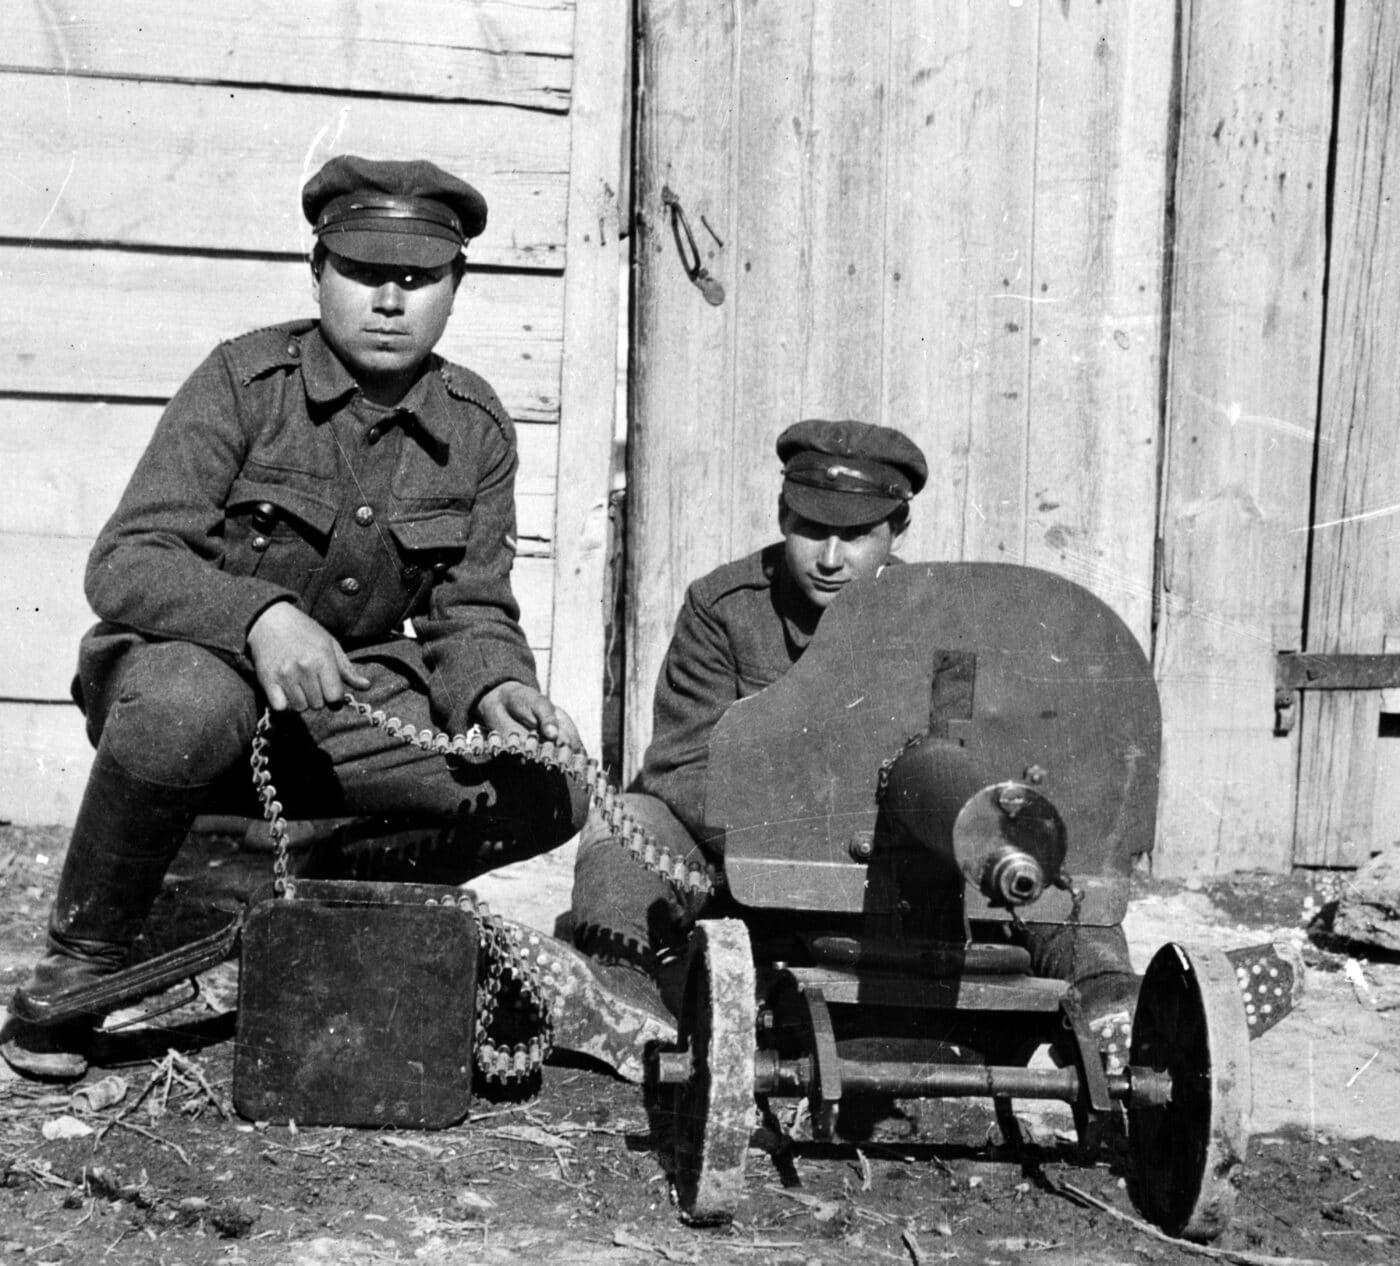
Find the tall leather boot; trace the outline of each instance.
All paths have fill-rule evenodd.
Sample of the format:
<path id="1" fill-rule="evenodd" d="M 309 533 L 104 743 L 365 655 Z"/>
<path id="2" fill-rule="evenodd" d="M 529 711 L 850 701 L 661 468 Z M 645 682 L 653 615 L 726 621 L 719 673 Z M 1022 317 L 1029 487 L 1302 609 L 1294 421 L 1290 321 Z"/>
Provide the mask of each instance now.
<path id="1" fill-rule="evenodd" d="M 1031 955 L 1033 972 L 1038 976 L 1062 979 L 1074 985 L 1080 1009 L 1111 1073 L 1121 1070 L 1127 1061 L 1133 1019 L 1141 977 L 1133 971 L 1127 941 L 1121 926 L 1103 927 L 1076 925 L 1025 924 L 1025 941 Z M 1060 1049 L 1052 1046 L 1051 1055 L 1057 1062 L 1068 1063 L 1072 1058 L 1062 1042 Z"/>
<path id="2" fill-rule="evenodd" d="M 49 921 L 47 953 L 34 969 L 30 980 L 16 991 L 12 1011 L 28 1002 L 41 1003 L 62 991 L 91 982 L 120 970 L 162 887 L 163 880 L 205 796 L 205 788 L 172 788 L 154 785 L 130 775 L 99 749 L 76 821 Z M 0 1033 L 0 1055 L 18 1072 L 43 1079 L 72 1080 L 85 1074 L 97 1015 L 50 1026 L 12 1018 Z"/>

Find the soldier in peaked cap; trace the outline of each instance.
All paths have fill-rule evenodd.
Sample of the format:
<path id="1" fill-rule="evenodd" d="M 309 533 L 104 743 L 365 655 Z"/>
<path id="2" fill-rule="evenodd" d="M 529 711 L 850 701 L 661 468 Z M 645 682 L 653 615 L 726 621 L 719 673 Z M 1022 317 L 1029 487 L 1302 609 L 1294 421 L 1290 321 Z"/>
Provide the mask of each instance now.
<path id="1" fill-rule="evenodd" d="M 193 819 L 245 785 L 247 756 L 264 703 L 275 713 L 271 770 L 291 816 L 414 819 L 445 825 L 410 857 L 373 847 L 383 839 L 341 839 L 315 853 L 322 874 L 344 874 L 353 859 L 362 877 L 454 883 L 568 840 L 584 819 L 585 798 L 558 773 L 503 757 L 478 765 L 451 765 L 364 723 L 345 695 L 421 728 L 460 733 L 476 722 L 504 734 L 529 732 L 580 747 L 575 723 L 540 691 L 509 579 L 515 550 L 516 437 L 511 419 L 484 378 L 435 354 L 466 266 L 462 248 L 486 226 L 486 202 L 475 188 L 427 161 L 382 162 L 347 156 L 332 159 L 304 185 L 302 207 L 316 237 L 310 268 L 320 317 L 265 328 L 221 344 L 174 395 L 89 561 L 85 592 L 100 621 L 82 640 L 74 692 L 96 752 L 48 925 L 48 951 L 16 996 L 0 1051 L 19 1072 L 58 1080 L 82 1075 L 92 1043 L 91 1020 L 48 1026 L 35 1019 L 58 993 L 120 970 Z M 571 948 L 562 947 L 558 978 L 585 968 Z"/>
<path id="2" fill-rule="evenodd" d="M 710 734 L 727 707 L 775 682 L 803 655 L 825 610 L 852 581 L 873 576 L 892 561 L 909 522 L 911 500 L 925 485 L 929 469 L 919 446 L 898 430 L 856 421 L 801 420 L 778 436 L 777 453 L 783 465 L 777 518 L 782 540 L 715 570 L 689 586 L 655 687 L 652 738 L 641 770 L 623 801 L 630 813 L 674 858 L 722 864 L 705 843 L 704 795 Z M 602 818 L 594 814 L 584 828 L 575 865 L 572 910 L 576 944 L 599 961 L 620 992 L 641 980 L 659 983 L 666 1005 L 674 1012 L 678 999 L 678 970 L 690 930 L 706 902 L 634 862 Z"/>
<path id="3" fill-rule="evenodd" d="M 677 860 L 724 866 L 706 830 L 704 798 L 710 734 L 729 705 L 774 683 L 803 655 L 824 612 L 852 581 L 874 576 L 892 562 L 909 523 L 911 501 L 926 483 L 929 469 L 921 449 L 900 431 L 854 421 L 804 420 L 783 430 L 775 446 L 783 467 L 777 516 L 783 540 L 712 572 L 689 586 L 655 687 L 652 737 L 641 771 L 624 801 L 633 819 Z M 619 994 L 646 986 L 674 1015 L 679 1007 L 685 944 L 699 915 L 723 913 L 724 898 L 699 896 L 638 865 L 600 816 L 593 815 L 583 830 L 575 865 L 572 910 L 576 944 L 598 961 Z M 1055 932 L 1029 932 L 1031 958 L 1038 972 L 1080 983 L 1091 1023 L 1107 1044 L 1121 1040 L 1137 985 L 1121 929 L 1085 928 L 1072 946 Z"/>

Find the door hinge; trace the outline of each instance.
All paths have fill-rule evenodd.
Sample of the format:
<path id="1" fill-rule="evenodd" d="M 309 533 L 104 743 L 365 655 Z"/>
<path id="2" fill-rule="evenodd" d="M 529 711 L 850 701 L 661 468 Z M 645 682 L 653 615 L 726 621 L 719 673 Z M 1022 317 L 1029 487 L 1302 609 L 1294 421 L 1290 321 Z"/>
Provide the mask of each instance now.
<path id="1" fill-rule="evenodd" d="M 1275 683 L 1275 734 L 1288 734 L 1296 723 L 1297 695 L 1300 690 L 1377 690 L 1400 686 L 1400 654 L 1320 654 L 1281 650 L 1277 655 Z"/>

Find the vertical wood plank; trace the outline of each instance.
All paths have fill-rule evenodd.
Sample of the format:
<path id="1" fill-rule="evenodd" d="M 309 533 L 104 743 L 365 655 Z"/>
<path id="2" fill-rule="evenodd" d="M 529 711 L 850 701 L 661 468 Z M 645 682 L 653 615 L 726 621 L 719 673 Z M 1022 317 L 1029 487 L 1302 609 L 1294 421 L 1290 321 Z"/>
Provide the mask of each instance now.
<path id="1" fill-rule="evenodd" d="M 884 131 L 889 37 L 885 3 L 834 5 L 810 2 L 783 6 L 748 4 L 741 33 L 736 181 L 738 262 L 734 297 L 740 324 L 733 354 L 735 481 L 724 495 L 731 525 L 729 557 L 739 556 L 776 539 L 780 468 L 773 443 L 784 428 L 803 417 L 846 418 L 880 422 L 886 154 Z"/>
<path id="2" fill-rule="evenodd" d="M 630 68 L 628 0 L 578 0 L 571 127 L 567 268 L 565 280 L 558 480 L 556 511 L 551 693 L 576 721 L 590 753 L 600 752 L 602 716 L 606 574 L 610 529 L 608 512 L 616 398 L 615 363 L 618 351 L 620 224 L 618 193 L 621 183 L 625 90 Z"/>
<path id="3" fill-rule="evenodd" d="M 1400 11 L 1383 0 L 1358 0 L 1345 6 L 1324 363 L 1320 416 L 1307 649 L 1320 653 L 1379 653 L 1400 629 L 1400 549 L 1394 544 L 1400 507 L 1400 463 L 1394 420 L 1400 389 L 1400 230 L 1394 213 L 1400 193 Z M 1315 866 L 1358 866 L 1395 835 L 1395 823 L 1375 821 L 1379 721 L 1383 698 L 1381 691 L 1314 692 L 1304 696 L 1294 863 Z"/>
<path id="4" fill-rule="evenodd" d="M 1331 106 L 1330 67 L 1333 5 L 1323 0 L 1249 0 L 1225 6 L 1193 0 L 1183 6 L 1181 112 L 1164 486 L 1160 524 L 1163 546 L 1156 667 L 1163 701 L 1164 769 L 1156 868 L 1161 875 L 1286 866 L 1291 840 L 1295 742 L 1272 734 L 1274 651 L 1300 642 L 1306 524 L 1321 340 L 1324 201 Z"/>
<path id="5" fill-rule="evenodd" d="M 884 422 L 907 430 L 924 448 L 930 463 L 929 487 L 916 501 L 905 555 L 910 558 L 1020 561 L 1024 516 L 1032 213 L 1039 16 L 1037 5 L 940 5 L 937 22 L 921 0 L 894 0 L 891 16 L 884 336 Z"/>
<path id="6" fill-rule="evenodd" d="M 735 462 L 731 449 L 735 408 L 732 364 L 737 284 L 733 184 L 735 109 L 739 5 L 729 0 L 645 0 L 638 9 L 642 73 L 640 82 L 633 255 L 635 276 L 628 470 L 628 530 L 625 730 L 628 774 L 637 766 L 650 734 L 652 691 L 677 609 L 690 579 L 727 557 L 730 538 L 724 490 L 730 487 Z M 725 288 L 725 302 L 712 307 L 688 278 L 681 261 L 665 196 L 667 189 L 681 202 L 706 266 Z"/>
<path id="7" fill-rule="evenodd" d="M 1127 623 L 1144 647 L 1150 646 L 1160 408 L 1161 290 L 1176 5 L 1173 0 L 1138 0 L 1130 5 L 1042 5 L 1031 298 L 1025 310 L 1032 338 L 1028 387 L 1030 413 L 1024 561 L 1075 579 L 1102 597 Z"/>

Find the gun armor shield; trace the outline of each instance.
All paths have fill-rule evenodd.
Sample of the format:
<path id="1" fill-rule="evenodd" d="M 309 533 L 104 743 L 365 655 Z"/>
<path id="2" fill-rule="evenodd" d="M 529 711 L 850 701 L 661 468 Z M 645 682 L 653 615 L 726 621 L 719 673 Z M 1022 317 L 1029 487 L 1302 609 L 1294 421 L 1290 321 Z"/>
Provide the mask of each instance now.
<path id="1" fill-rule="evenodd" d="M 723 845 L 729 890 L 743 907 L 880 915 L 962 901 L 967 919 L 1007 920 L 1012 914 L 949 869 L 948 840 L 914 837 L 881 802 L 888 768 L 915 739 L 960 749 L 945 765 L 957 773 L 943 793 L 955 811 L 993 784 L 1021 784 L 1050 802 L 1064 824 L 1066 888 L 1050 886 L 1020 913 L 1028 921 L 1113 925 L 1125 915 L 1133 857 L 1153 848 L 1160 750 L 1160 708 L 1149 661 L 1124 622 L 1094 594 L 1060 576 L 1015 564 L 935 563 L 888 567 L 878 578 L 852 584 L 828 611 L 803 658 L 779 682 L 729 708 L 711 738 L 706 805 L 707 828 Z"/>

